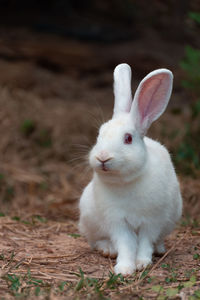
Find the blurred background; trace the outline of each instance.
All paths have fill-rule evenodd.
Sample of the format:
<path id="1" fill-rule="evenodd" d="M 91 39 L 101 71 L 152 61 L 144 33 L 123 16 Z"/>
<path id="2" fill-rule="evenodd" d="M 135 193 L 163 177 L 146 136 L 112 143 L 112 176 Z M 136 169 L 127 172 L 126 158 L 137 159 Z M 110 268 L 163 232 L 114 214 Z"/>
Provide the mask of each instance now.
<path id="1" fill-rule="evenodd" d="M 84 158 L 89 148 L 95 140 L 98 126 L 112 115 L 113 97 L 112 87 L 113 81 L 112 73 L 115 66 L 120 63 L 125 62 L 131 65 L 133 72 L 133 91 L 147 73 L 155 69 L 164 67 L 171 69 L 175 76 L 173 92 L 170 103 L 164 115 L 154 124 L 149 132 L 149 136 L 157 139 L 167 146 L 170 151 L 178 173 L 185 202 L 187 222 L 193 222 L 199 212 L 200 184 L 199 180 L 200 168 L 200 37 L 200 3 L 196 0 L 161 1 L 133 0 L 112 0 L 108 1 L 86 0 L 54 0 L 46 1 L 0 0 L 0 151 L 0 215 L 10 215 L 17 219 L 25 219 L 34 214 L 54 219 L 77 218 L 77 201 L 82 189 L 92 175 L 85 165 Z"/>

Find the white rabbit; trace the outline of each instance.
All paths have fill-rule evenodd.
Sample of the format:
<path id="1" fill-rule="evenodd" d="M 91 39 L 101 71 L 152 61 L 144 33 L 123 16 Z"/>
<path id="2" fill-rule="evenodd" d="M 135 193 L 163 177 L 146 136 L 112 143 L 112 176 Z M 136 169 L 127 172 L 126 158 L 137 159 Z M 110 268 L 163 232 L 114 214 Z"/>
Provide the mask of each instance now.
<path id="1" fill-rule="evenodd" d="M 126 64 L 119 64 L 114 71 L 114 90 L 115 100 L 113 118 L 101 126 L 96 144 L 92 149 L 89 155 L 89 162 L 94 172 L 92 180 L 85 188 L 80 199 L 80 218 L 79 227 L 80 231 L 87 239 L 92 248 L 99 250 L 106 256 L 117 257 L 117 263 L 114 269 L 116 274 L 128 275 L 133 273 L 136 269 L 141 269 L 152 263 L 152 255 L 154 250 L 163 254 L 165 250 L 163 239 L 172 231 L 182 212 L 182 200 L 178 181 L 168 151 L 158 142 L 144 136 L 151 123 L 157 119 L 164 111 L 168 103 L 171 94 L 173 77 L 172 73 L 166 69 L 159 69 L 152 72 L 143 79 L 136 91 L 133 103 L 131 93 L 131 68 Z"/>

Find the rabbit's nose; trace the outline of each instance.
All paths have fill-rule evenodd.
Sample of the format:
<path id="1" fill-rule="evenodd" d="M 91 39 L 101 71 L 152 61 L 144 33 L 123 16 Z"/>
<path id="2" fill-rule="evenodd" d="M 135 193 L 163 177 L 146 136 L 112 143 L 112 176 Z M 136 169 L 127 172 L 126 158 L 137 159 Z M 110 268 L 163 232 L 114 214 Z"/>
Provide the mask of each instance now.
<path id="1" fill-rule="evenodd" d="M 104 171 L 108 171 L 109 169 L 107 164 L 105 164 L 113 158 L 111 157 L 109 157 L 105 159 L 106 158 L 103 159 L 97 156 L 96 155 L 96 159 L 101 163 L 101 169 Z"/>
<path id="2" fill-rule="evenodd" d="M 110 157 L 106 159 L 98 158 L 100 157 L 96 156 L 96 159 L 103 164 L 104 164 L 108 161 L 112 159 L 112 157 Z"/>
<path id="3" fill-rule="evenodd" d="M 113 158 L 111 156 L 106 150 L 102 150 L 100 151 L 98 152 L 100 153 L 97 153 L 96 159 L 102 163 L 105 163 Z"/>

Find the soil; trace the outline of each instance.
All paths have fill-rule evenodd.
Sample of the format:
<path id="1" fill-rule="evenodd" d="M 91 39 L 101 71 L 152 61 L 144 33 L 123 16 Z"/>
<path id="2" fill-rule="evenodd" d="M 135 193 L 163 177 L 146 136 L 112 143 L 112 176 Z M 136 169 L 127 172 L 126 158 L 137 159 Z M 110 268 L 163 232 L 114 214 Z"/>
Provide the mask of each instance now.
<path id="1" fill-rule="evenodd" d="M 85 43 L 54 36 L 41 34 L 19 29 L 6 31 L 1 30 L 0 37 L 0 148 L 0 184 L 1 206 L 0 229 L 0 264 L 1 268 L 0 293 L 2 299 L 11 299 L 17 296 L 31 299 L 36 297 L 36 287 L 43 288 L 45 292 L 40 292 L 39 299 L 95 299 L 101 297 L 115 299 L 125 298 L 129 299 L 166 297 L 166 290 L 179 288 L 175 295 L 176 299 L 186 299 L 199 289 L 200 281 L 200 228 L 198 224 L 200 209 L 200 186 L 199 177 L 193 178 L 179 174 L 184 204 L 183 218 L 177 228 L 166 240 L 167 253 L 161 257 L 154 257 L 153 265 L 148 269 L 148 273 L 138 272 L 125 283 L 121 281 L 113 288 L 108 285 L 109 271 L 113 272 L 115 260 L 103 257 L 98 253 L 90 249 L 85 239 L 79 235 L 77 226 L 78 214 L 78 200 L 82 190 L 91 177 L 91 172 L 87 166 L 86 159 L 88 150 L 95 140 L 98 126 L 112 115 L 113 96 L 112 91 L 112 68 L 119 63 L 126 61 L 133 67 L 134 87 L 149 71 L 164 66 L 173 70 L 175 77 L 174 92 L 169 106 L 163 117 L 152 126 L 149 135 L 162 141 L 172 153 L 180 142 L 184 129 L 182 125 L 189 120 L 188 106 L 190 102 L 185 91 L 179 84 L 183 75 L 175 61 L 179 62 L 183 55 L 183 47 L 175 41 L 168 43 L 154 32 L 136 41 L 129 41 L 112 44 Z M 104 290 L 104 296 L 83 281 L 80 289 L 76 287 L 80 280 L 82 272 L 88 277 L 98 280 L 103 284 L 100 291 Z M 21 281 L 17 290 L 13 284 L 14 274 Z M 174 109 L 181 107 L 181 114 L 174 115 Z M 63 289 L 57 289 L 61 282 L 68 282 Z M 179 133 L 172 141 L 171 136 L 177 128 Z M 30 275 L 34 278 L 41 281 L 29 283 Z M 156 291 L 158 284 L 162 288 Z"/>

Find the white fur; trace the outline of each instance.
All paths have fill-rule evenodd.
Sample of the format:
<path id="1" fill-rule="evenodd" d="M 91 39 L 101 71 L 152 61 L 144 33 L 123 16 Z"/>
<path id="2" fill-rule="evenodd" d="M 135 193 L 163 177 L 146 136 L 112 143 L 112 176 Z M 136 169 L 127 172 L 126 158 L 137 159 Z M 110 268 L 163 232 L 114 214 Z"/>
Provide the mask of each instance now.
<path id="1" fill-rule="evenodd" d="M 124 63 L 117 66 L 114 71 L 114 94 L 115 98 L 114 113 L 115 116 L 122 112 L 126 112 L 130 111 L 131 106 L 132 102 L 131 81 L 131 69 L 129 65 Z"/>
<path id="2" fill-rule="evenodd" d="M 118 108 L 112 119 L 101 126 L 96 144 L 92 149 L 89 156 L 89 162 L 94 171 L 93 178 L 84 190 L 80 200 L 80 220 L 79 225 L 80 231 L 87 239 L 92 248 L 99 250 L 104 254 L 117 255 L 117 263 L 115 267 L 115 273 L 126 275 L 132 274 L 137 269 L 141 269 L 152 263 L 152 255 L 155 250 L 160 253 L 164 253 L 164 237 L 172 231 L 182 212 L 182 200 L 179 185 L 168 151 L 159 143 L 142 135 L 150 125 L 164 110 L 170 97 L 172 85 L 172 79 L 170 71 L 163 69 L 150 73 L 147 77 L 149 81 L 140 94 L 141 84 L 136 92 L 136 97 L 129 111 L 124 110 L 125 106 L 121 105 L 121 114 L 118 110 L 120 106 L 115 102 Z M 122 70 L 122 76 L 124 81 L 124 65 L 117 67 L 117 81 L 116 79 L 116 70 L 114 74 L 115 86 L 115 99 L 117 91 L 122 89 L 118 86 L 120 79 L 120 70 Z M 124 144 L 124 133 L 131 133 L 133 138 L 132 144 Z M 117 99 L 128 104 L 130 93 L 130 89 L 125 98 Z M 160 101 L 152 103 L 152 88 L 154 97 L 161 97 Z M 136 103 L 138 101 L 148 101 L 148 92 L 151 103 L 145 108 L 146 102 Z M 101 160 L 105 161 L 109 159 L 105 164 L 106 170 L 102 166 Z"/>

